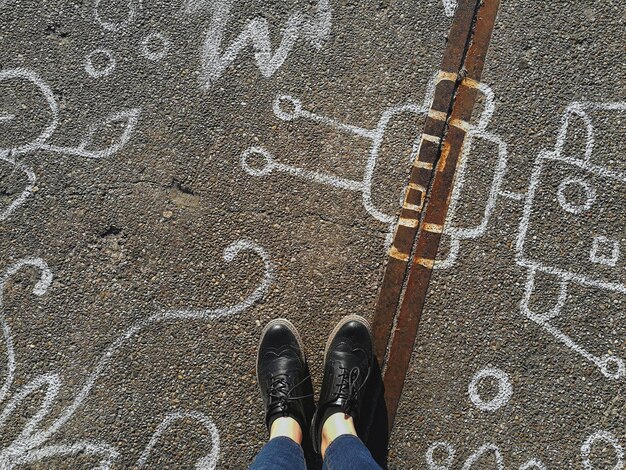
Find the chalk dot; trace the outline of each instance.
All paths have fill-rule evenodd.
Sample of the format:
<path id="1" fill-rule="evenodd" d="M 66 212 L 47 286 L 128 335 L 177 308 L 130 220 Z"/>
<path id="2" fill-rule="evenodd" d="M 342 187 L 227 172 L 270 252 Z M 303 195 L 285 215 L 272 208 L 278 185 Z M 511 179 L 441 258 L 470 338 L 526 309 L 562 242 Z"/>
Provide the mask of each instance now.
<path id="1" fill-rule="evenodd" d="M 156 32 L 152 32 L 143 39 L 141 45 L 141 53 L 147 60 L 158 61 L 166 57 L 170 47 L 170 42 L 163 34 Z"/>
<path id="2" fill-rule="evenodd" d="M 119 22 L 107 21 L 102 18 L 99 11 L 101 0 L 95 0 L 94 9 L 94 17 L 97 23 L 103 28 L 110 31 L 117 31 L 133 23 L 135 19 L 136 15 L 136 8 L 134 0 L 129 0 L 127 8 L 128 8 L 128 12 L 127 16 L 124 20 Z"/>
<path id="3" fill-rule="evenodd" d="M 557 195 L 558 202 L 565 211 L 575 214 L 579 214 L 584 211 L 590 209 L 595 201 L 596 196 L 595 189 L 585 180 L 577 178 L 568 178 L 561 182 L 558 188 Z"/>
<path id="4" fill-rule="evenodd" d="M 609 378 L 614 379 L 618 379 L 625 375 L 626 375 L 626 367 L 623 360 L 615 356 L 611 355 L 606 355 L 601 358 L 599 363 L 602 374 Z"/>
<path id="5" fill-rule="evenodd" d="M 96 78 L 107 76 L 114 70 L 116 62 L 111 51 L 104 49 L 97 49 L 87 55 L 85 61 L 85 69 L 90 76 Z"/>
<path id="6" fill-rule="evenodd" d="M 505 405 L 509 400 L 512 395 L 512 387 L 507 374 L 500 369 L 488 367 L 475 374 L 470 383 L 468 389 L 470 399 L 474 405 L 483 411 L 494 411 Z M 480 395 L 478 390 L 479 386 L 484 380 L 489 378 L 495 379 L 497 384 L 497 393 L 491 400 L 484 400 Z"/>
<path id="7" fill-rule="evenodd" d="M 449 470 L 452 465 L 455 453 L 453 446 L 449 443 L 445 441 L 434 442 L 427 450 L 426 455 L 426 461 L 428 470 Z M 445 457 L 441 455 L 445 453 Z"/>
<path id="8" fill-rule="evenodd" d="M 241 154 L 241 166 L 247 173 L 253 176 L 264 176 L 268 174 L 272 171 L 274 164 L 272 157 L 267 151 L 259 147 L 250 147 Z M 250 159 L 262 160 L 261 165 L 256 164 L 250 165 Z"/>
<path id="9" fill-rule="evenodd" d="M 616 463 L 612 470 L 623 470 L 624 460 L 624 451 L 616 438 L 609 432 L 601 430 L 594 433 L 586 439 L 581 448 L 581 454 L 583 462 L 583 467 L 587 470 L 592 470 L 594 467 L 590 459 L 591 452 L 591 448 L 596 441 L 603 442 L 613 447 L 616 459 Z"/>
<path id="10" fill-rule="evenodd" d="M 298 100 L 288 95 L 280 95 L 275 98 L 273 105 L 273 110 L 276 116 L 280 119 L 286 121 L 290 121 L 295 119 L 300 116 L 302 109 L 301 102 Z"/>

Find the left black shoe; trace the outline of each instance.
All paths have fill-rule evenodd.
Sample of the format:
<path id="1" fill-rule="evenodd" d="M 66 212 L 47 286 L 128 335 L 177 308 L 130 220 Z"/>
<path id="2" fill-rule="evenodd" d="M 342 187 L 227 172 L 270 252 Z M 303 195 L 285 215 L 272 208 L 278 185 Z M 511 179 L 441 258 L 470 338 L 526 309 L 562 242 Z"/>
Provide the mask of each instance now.
<path id="1" fill-rule="evenodd" d="M 286 319 L 274 319 L 267 325 L 262 333 L 257 355 L 257 379 L 266 410 L 265 417 L 266 426 L 269 432 L 275 419 L 282 417 L 290 417 L 294 419 L 300 424 L 303 434 L 303 443 L 308 431 L 310 421 L 314 410 L 313 389 L 301 339 L 295 327 Z"/>

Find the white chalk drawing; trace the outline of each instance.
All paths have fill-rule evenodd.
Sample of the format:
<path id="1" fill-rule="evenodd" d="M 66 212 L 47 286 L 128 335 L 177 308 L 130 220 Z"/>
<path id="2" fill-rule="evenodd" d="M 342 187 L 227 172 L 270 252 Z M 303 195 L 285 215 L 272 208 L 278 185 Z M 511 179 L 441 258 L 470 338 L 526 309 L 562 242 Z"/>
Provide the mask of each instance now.
<path id="1" fill-rule="evenodd" d="M 481 446 L 469 455 L 462 466 L 462 470 L 468 470 L 475 467 L 476 463 L 483 462 L 483 465 L 476 468 L 495 468 L 499 470 L 504 470 L 505 466 L 504 462 L 504 458 L 498 446 L 490 443 Z M 426 452 L 425 458 L 427 466 L 427 470 L 452 470 L 454 458 L 456 454 L 456 450 L 452 444 L 446 441 L 437 441 L 430 445 Z M 532 458 L 520 467 L 520 470 L 526 470 L 532 467 L 546 470 L 544 464 L 536 458 Z M 486 466 L 483 460 L 489 461 L 493 459 L 495 466 L 492 465 Z M 491 458 L 489 454 L 494 454 Z"/>
<path id="2" fill-rule="evenodd" d="M 161 60 L 167 56 L 171 43 L 163 33 L 153 32 L 144 37 L 141 43 L 141 54 L 147 59 L 153 61 L 157 61 Z"/>
<path id="3" fill-rule="evenodd" d="M 116 32 L 126 27 L 135 21 L 137 14 L 137 6 L 141 7 L 141 0 L 128 0 L 127 8 L 128 12 L 126 17 L 123 21 L 117 22 L 106 21 L 102 17 L 100 10 L 102 0 L 94 0 L 93 14 L 96 22 L 104 29 L 112 32 Z"/>
<path id="4" fill-rule="evenodd" d="M 519 470 L 527 470 L 532 469 L 547 470 L 547 468 L 542 462 L 538 460 L 533 458 L 528 461 L 520 466 Z"/>
<path id="5" fill-rule="evenodd" d="M 447 470 L 451 468 L 454 460 L 455 453 L 455 449 L 449 442 L 443 441 L 437 441 L 430 445 L 426 452 L 426 462 L 428 470 Z M 445 456 L 443 462 L 436 461 L 435 454 L 439 454 L 445 452 Z"/>
<path id="6" fill-rule="evenodd" d="M 502 407 L 507 404 L 511 397 L 513 392 L 508 374 L 500 369 L 492 367 L 486 367 L 475 374 L 469 384 L 468 388 L 468 392 L 470 399 L 474 405 L 483 411 L 494 411 Z M 479 390 L 480 383 L 486 379 L 492 379 L 496 381 L 498 390 L 495 396 L 488 400 L 484 400 L 481 396 Z"/>
<path id="7" fill-rule="evenodd" d="M 599 441 L 609 445 L 612 447 L 615 455 L 615 464 L 612 468 L 612 470 L 624 470 L 624 450 L 615 436 L 608 431 L 600 430 L 589 436 L 584 442 L 581 448 L 581 452 L 583 467 L 587 470 L 592 470 L 595 468 L 590 459 L 592 446 L 595 442 Z"/>
<path id="8" fill-rule="evenodd" d="M 386 247 L 390 244 L 397 215 L 385 213 L 374 205 L 372 201 L 372 183 L 377 162 L 378 155 L 385 131 L 391 119 L 396 115 L 404 113 L 413 113 L 420 116 L 426 116 L 433 98 L 435 85 L 441 79 L 435 78 L 428 84 L 426 96 L 422 105 L 418 105 L 410 103 L 389 108 L 384 111 L 375 128 L 370 129 L 340 122 L 332 118 L 305 110 L 299 100 L 289 95 L 278 95 L 273 102 L 272 109 L 277 118 L 284 121 L 293 121 L 299 119 L 306 119 L 354 136 L 368 140 L 371 144 L 362 179 L 358 180 L 343 178 L 327 172 L 313 171 L 277 162 L 267 150 L 258 146 L 254 146 L 247 149 L 241 154 L 241 166 L 248 174 L 258 177 L 266 176 L 273 171 L 279 171 L 306 180 L 343 190 L 359 192 L 365 209 L 373 218 L 387 225 L 387 234 Z M 263 161 L 263 167 L 252 166 L 248 160 L 252 157 L 260 157 Z M 412 161 L 419 150 L 419 142 L 415 142 L 409 160 Z"/>
<path id="9" fill-rule="evenodd" d="M 50 114 L 49 120 L 39 135 L 29 142 L 5 148 L 0 148 L 0 160 L 13 165 L 27 176 L 28 184 L 20 195 L 5 208 L 0 208 L 0 221 L 7 219 L 31 195 L 36 178 L 31 168 L 22 163 L 18 157 L 33 153 L 39 150 L 93 159 L 100 159 L 110 157 L 122 149 L 129 141 L 137 125 L 141 109 L 137 108 L 128 109 L 113 113 L 90 125 L 80 142 L 77 146 L 61 146 L 47 143 L 57 128 L 59 121 L 59 112 L 58 105 L 49 86 L 32 70 L 20 68 L 0 70 L 0 82 L 7 80 L 19 80 L 31 83 L 39 94 L 45 99 L 47 109 L 41 110 Z M 104 148 L 94 147 L 93 142 L 108 126 L 121 123 L 122 131 L 114 141 Z M 4 121 L 0 121 L 0 125 L 11 122 L 15 119 Z"/>
<path id="10" fill-rule="evenodd" d="M 246 46 L 250 44 L 254 52 L 255 63 L 263 77 L 271 77 L 283 64 L 300 38 L 313 45 L 318 51 L 330 36 L 332 15 L 329 0 L 317 0 L 312 15 L 298 11 L 290 15 L 281 34 L 280 44 L 273 51 L 268 22 L 264 17 L 257 17 L 248 21 L 244 29 L 231 44 L 222 51 L 222 45 L 227 27 L 230 21 L 232 7 L 236 0 L 186 0 L 182 10 L 188 14 L 195 14 L 204 10 L 210 10 L 212 14 L 211 22 L 202 47 L 201 81 L 203 88 L 208 89 L 218 80 Z"/>
<path id="11" fill-rule="evenodd" d="M 84 65 L 86 71 L 91 77 L 96 78 L 104 77 L 110 75 L 115 68 L 116 62 L 112 52 L 107 49 L 96 49 L 88 54 L 85 58 Z M 105 62 L 103 66 L 95 66 L 93 62 L 96 56 L 103 58 Z"/>
<path id="12" fill-rule="evenodd" d="M 80 441 L 75 443 L 47 444 L 50 439 L 71 419 L 88 397 L 95 383 L 101 376 L 115 355 L 143 330 L 156 324 L 176 320 L 197 320 L 210 321 L 234 316 L 241 313 L 266 296 L 274 276 L 274 269 L 268 254 L 263 248 L 248 240 L 240 240 L 227 247 L 223 255 L 225 262 L 231 262 L 242 252 L 252 252 L 259 256 L 263 263 L 263 275 L 256 288 L 241 302 L 231 306 L 207 309 L 171 309 L 155 313 L 135 323 L 107 347 L 86 380 L 69 405 L 44 430 L 39 425 L 48 416 L 62 386 L 61 376 L 56 373 L 41 374 L 24 386 L 10 394 L 15 374 L 17 361 L 10 327 L 4 315 L 3 296 L 8 279 L 21 269 L 26 267 L 37 268 L 40 272 L 40 277 L 33 289 L 34 294 L 40 296 L 46 293 L 52 281 L 52 274 L 46 263 L 40 258 L 24 258 L 7 268 L 0 279 L 0 318 L 7 354 L 6 377 L 0 391 L 0 405 L 4 402 L 4 407 L 0 413 L 0 432 L 4 433 L 3 428 L 11 415 L 20 412 L 20 406 L 33 393 L 45 389 L 45 396 L 37 412 L 27 420 L 22 430 L 6 448 L 0 450 L 0 468 L 9 469 L 29 463 L 42 461 L 48 458 L 82 454 L 100 459 L 100 468 L 109 469 L 119 454 L 113 446 L 97 441 Z M 160 437 L 174 421 L 188 418 L 196 420 L 205 427 L 211 436 L 211 451 L 196 462 L 196 468 L 215 469 L 219 448 L 219 435 L 213 422 L 201 412 L 183 410 L 169 414 L 157 428 L 137 462 L 138 467 L 144 467 L 154 446 Z"/>
<path id="13" fill-rule="evenodd" d="M 615 267 L 618 261 L 620 254 L 619 242 L 601 235 L 594 238 L 590 254 L 590 262 L 601 264 L 611 267 Z M 607 251 L 605 247 L 609 246 L 610 256 L 606 255 Z"/>
<path id="14" fill-rule="evenodd" d="M 470 455 L 463 465 L 462 470 L 469 470 L 475 463 L 479 461 L 486 455 L 492 453 L 498 470 L 504 470 L 504 459 L 499 449 L 496 445 L 492 444 L 485 444 L 479 448 L 473 453 Z M 484 457 L 486 459 L 489 457 Z"/>
<path id="15" fill-rule="evenodd" d="M 446 16 L 451 17 L 453 17 L 457 7 L 457 0 L 442 0 Z"/>
<path id="16" fill-rule="evenodd" d="M 558 260 L 550 265 L 528 253 L 535 243 L 534 238 L 528 235 L 534 220 L 533 216 L 534 200 L 547 197 L 554 189 L 542 184 L 542 175 L 545 168 L 560 169 L 564 172 L 577 175 L 566 177 L 559 186 L 556 197 L 561 208 L 568 214 L 577 215 L 590 210 L 600 193 L 594 188 L 599 184 L 604 197 L 614 188 L 619 192 L 618 185 L 623 188 L 626 181 L 626 174 L 595 164 L 592 160 L 595 138 L 590 112 L 595 110 L 606 111 L 626 111 L 626 101 L 618 103 L 572 103 L 566 110 L 562 118 L 556 145 L 554 151 L 542 151 L 536 161 L 531 176 L 528 191 L 524 199 L 524 207 L 517 237 L 515 253 L 517 264 L 527 269 L 528 273 L 525 293 L 520 305 L 524 315 L 533 321 L 558 340 L 590 362 L 596 365 L 604 376 L 611 379 L 619 379 L 626 376 L 626 367 L 623 359 L 611 353 L 600 356 L 596 356 L 549 321 L 559 316 L 567 298 L 568 288 L 577 285 L 597 288 L 626 294 L 626 283 L 620 266 L 617 266 L 619 246 L 615 246 L 611 251 L 615 256 L 615 263 L 611 264 L 610 259 L 603 264 L 614 269 L 595 270 L 596 264 L 588 264 L 584 273 L 580 272 L 580 262 L 569 266 L 566 260 Z M 531 306 L 531 297 L 535 290 L 535 282 L 537 273 L 551 276 L 559 285 L 559 294 L 554 306 L 545 312 L 535 312 Z M 571 116 L 575 116 L 585 123 L 586 131 L 586 140 L 584 157 L 570 157 L 563 152 Z M 567 201 L 564 188 L 574 184 L 585 197 L 577 199 L 578 203 Z M 602 239 L 597 236 L 590 241 L 592 255 L 597 254 L 592 246 Z"/>
<path id="17" fill-rule="evenodd" d="M 284 121 L 294 121 L 300 119 L 305 119 L 369 141 L 371 143 L 362 180 L 347 179 L 325 172 L 312 171 L 297 167 L 276 162 L 269 151 L 262 147 L 254 146 L 247 149 L 241 154 L 241 164 L 243 169 L 252 176 L 265 176 L 275 170 L 283 172 L 302 179 L 344 190 L 360 192 L 362 196 L 363 206 L 372 217 L 388 226 L 385 250 L 390 246 L 398 214 L 389 214 L 376 207 L 372 200 L 372 183 L 381 145 L 388 125 L 397 114 L 410 113 L 423 117 L 428 116 L 436 85 L 442 81 L 451 79 L 447 76 L 437 73 L 428 83 L 424 99 L 421 105 L 411 103 L 390 107 L 383 112 L 377 126 L 372 129 L 344 123 L 330 117 L 314 113 L 304 109 L 300 100 L 289 95 L 278 95 L 273 102 L 272 110 L 277 118 Z M 476 125 L 469 125 L 464 153 L 470 152 L 472 139 L 484 139 L 499 145 L 499 161 L 483 219 L 476 228 L 457 228 L 448 223 L 446 233 L 451 236 L 453 245 L 458 245 L 461 239 L 474 238 L 484 233 L 494 208 L 506 166 L 506 144 L 499 138 L 485 130 L 495 109 L 494 92 L 486 84 L 477 84 L 478 90 L 485 95 L 485 106 Z M 417 138 L 407 162 L 413 162 L 420 149 L 421 137 Z M 449 260 L 439 262 L 441 268 L 454 263 L 459 246 L 451 252 Z M 454 213 L 462 181 L 457 181 L 455 188 L 459 187 L 457 194 L 453 194 L 450 211 Z M 258 169 L 247 161 L 254 156 L 262 158 L 265 164 Z M 464 163 L 461 163 L 460 175 L 464 172 Z"/>
<path id="18" fill-rule="evenodd" d="M 522 194 L 501 189 L 507 169 L 508 157 L 507 147 L 501 138 L 486 131 L 486 127 L 493 112 L 495 102 L 492 90 L 480 83 L 479 88 L 484 95 L 485 109 L 478 125 L 468 130 L 454 184 L 444 232 L 450 239 L 450 248 L 446 258 L 437 261 L 434 268 L 441 269 L 449 268 L 456 263 L 462 241 L 480 237 L 485 234 L 499 197 L 523 202 L 524 207 L 516 238 L 515 263 L 528 271 L 525 292 L 520 305 L 523 314 L 576 353 L 595 365 L 606 378 L 619 379 L 626 376 L 626 367 L 623 359 L 609 353 L 603 356 L 595 355 L 553 325 L 550 320 L 560 315 L 567 299 L 569 287 L 575 285 L 592 287 L 626 294 L 626 286 L 619 262 L 621 249 L 617 239 L 597 234 L 590 237 L 585 265 L 614 268 L 611 273 L 607 270 L 581 274 L 581 263 L 569 266 L 552 266 L 528 254 L 527 248 L 533 244 L 534 237 L 527 237 L 533 218 L 535 200 L 546 191 L 554 191 L 553 198 L 565 214 L 589 216 L 600 197 L 606 197 L 613 187 L 626 184 L 626 173 L 604 167 L 591 161 L 596 137 L 591 114 L 596 111 L 609 113 L 626 111 L 626 102 L 595 103 L 587 102 L 574 102 L 567 107 L 561 119 L 554 150 L 540 152 L 535 162 L 527 192 Z M 498 155 L 482 219 L 477 226 L 460 228 L 456 219 L 460 198 L 463 191 L 467 161 L 471 153 L 472 143 L 476 136 L 498 145 Z M 534 312 L 530 305 L 537 273 L 552 276 L 559 287 L 559 294 L 554 306 L 546 312 Z M 583 155 L 579 157 L 572 157 L 564 154 L 568 128 L 572 116 L 584 123 L 586 138 Z M 556 189 L 542 186 L 542 176 L 546 167 L 551 170 L 560 169 L 569 174 L 560 183 Z"/>
<path id="19" fill-rule="evenodd" d="M 4 221 L 20 206 L 21 206 L 32 193 L 37 178 L 31 168 L 11 157 L 8 151 L 5 150 L 4 152 L 0 151 L 0 160 L 10 164 L 24 173 L 27 178 L 27 183 L 21 193 L 15 198 L 4 208 L 0 207 L 0 221 Z"/>

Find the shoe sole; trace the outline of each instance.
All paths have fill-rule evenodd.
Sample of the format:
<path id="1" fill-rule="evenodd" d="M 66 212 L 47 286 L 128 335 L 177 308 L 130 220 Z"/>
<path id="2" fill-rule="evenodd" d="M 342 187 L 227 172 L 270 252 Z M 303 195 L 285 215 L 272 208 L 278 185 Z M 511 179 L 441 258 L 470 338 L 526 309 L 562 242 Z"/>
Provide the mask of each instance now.
<path id="1" fill-rule="evenodd" d="M 331 333 L 327 341 L 324 353 L 324 363 L 326 363 L 326 359 L 328 351 L 333 340 L 336 335 L 341 328 L 346 324 L 352 321 L 356 321 L 360 323 L 366 327 L 368 331 L 371 339 L 372 333 L 370 323 L 366 319 L 361 316 L 357 315 L 347 315 L 339 321 Z"/>
<path id="2" fill-rule="evenodd" d="M 279 318 L 271 321 L 265 326 L 262 332 L 257 349 L 256 364 L 256 369 L 257 383 L 260 389 L 260 381 L 258 367 L 260 348 L 261 343 L 265 335 L 270 328 L 275 325 L 279 324 L 287 327 L 294 336 L 298 344 L 300 351 L 300 358 L 305 365 L 306 363 L 306 358 L 304 350 L 304 345 L 299 333 L 296 328 L 289 320 L 283 318 Z"/>

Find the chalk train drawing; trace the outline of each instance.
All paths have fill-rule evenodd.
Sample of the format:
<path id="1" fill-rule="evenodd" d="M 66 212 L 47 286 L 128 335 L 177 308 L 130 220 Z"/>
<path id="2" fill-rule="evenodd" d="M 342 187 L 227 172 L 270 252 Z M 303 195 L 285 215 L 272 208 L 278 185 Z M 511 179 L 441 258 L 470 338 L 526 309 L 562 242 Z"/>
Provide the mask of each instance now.
<path id="1" fill-rule="evenodd" d="M 523 202 L 524 206 L 516 240 L 515 261 L 528 272 L 524 296 L 521 303 L 522 313 L 579 355 L 597 366 L 605 377 L 618 380 L 626 375 L 624 360 L 612 354 L 597 357 L 549 322 L 559 316 L 566 301 L 569 287 L 573 285 L 592 287 L 626 294 L 626 285 L 623 274 L 623 254 L 619 239 L 606 233 L 593 235 L 589 240 L 585 260 L 558 260 L 559 266 L 550 264 L 531 254 L 544 240 L 529 235 L 534 222 L 541 217 L 541 211 L 534 211 L 536 199 L 546 202 L 546 198 L 558 202 L 562 214 L 563 226 L 571 226 L 574 220 L 571 216 L 592 217 L 599 198 L 610 199 L 612 194 L 617 194 L 616 202 L 625 191 L 626 173 L 610 169 L 592 162 L 592 157 L 596 137 L 590 113 L 594 111 L 609 112 L 626 112 L 626 102 L 600 103 L 587 103 L 575 102 L 569 105 L 562 116 L 554 150 L 540 152 L 533 169 L 528 191 L 524 194 L 503 190 L 501 186 L 507 169 L 508 153 L 506 144 L 497 136 L 487 132 L 485 128 L 494 108 L 493 92 L 484 86 L 485 110 L 478 125 L 468 131 L 455 181 L 444 233 L 450 237 L 450 250 L 446 258 L 435 263 L 438 270 L 455 265 L 462 240 L 475 239 L 485 234 L 498 199 L 502 197 Z M 456 218 L 460 197 L 463 193 L 468 159 L 471 153 L 473 141 L 477 136 L 498 145 L 498 156 L 483 216 L 477 226 L 458 228 Z M 558 284 L 560 292 L 554 306 L 547 312 L 534 312 L 530 304 L 537 273 L 552 276 Z M 586 135 L 584 155 L 573 157 L 563 154 L 572 116 L 584 123 Z M 547 167 L 552 172 L 559 170 L 567 175 L 556 188 L 541 181 Z M 582 200 L 571 200 L 571 193 L 583 194 Z M 551 226 L 558 226 L 558 220 L 551 220 Z M 599 220 L 597 225 L 602 226 L 604 221 Z M 603 230 L 616 230 L 613 226 Z M 561 250 L 569 256 L 569 250 Z"/>
<path id="2" fill-rule="evenodd" d="M 538 243 L 531 233 L 533 225 L 540 216 L 534 209 L 536 200 L 540 204 L 550 199 L 558 201 L 562 213 L 554 215 L 560 219 L 550 223 L 566 227 L 581 221 L 595 230 L 596 224 L 609 232 L 613 231 L 618 237 L 624 227 L 610 227 L 607 220 L 601 216 L 601 211 L 593 210 L 594 206 L 602 207 L 600 199 L 605 202 L 615 195 L 614 201 L 623 201 L 623 196 L 626 192 L 626 173 L 600 166 L 592 162 L 595 139 L 594 131 L 589 113 L 593 111 L 626 111 L 626 102 L 616 103 L 572 103 L 566 110 L 563 116 L 554 150 L 541 152 L 535 163 L 527 193 L 524 198 L 525 203 L 516 243 L 516 263 L 528 270 L 525 293 L 521 303 L 521 310 L 526 316 L 575 352 L 597 366 L 605 377 L 618 380 L 626 375 L 626 367 L 623 359 L 614 354 L 608 353 L 601 357 L 593 354 L 552 324 L 551 320 L 559 316 L 566 301 L 569 287 L 577 285 L 591 287 L 626 294 L 626 284 L 623 272 L 624 262 L 617 264 L 620 251 L 618 238 L 608 238 L 604 235 L 596 236 L 588 241 L 587 259 L 559 259 L 558 240 L 550 240 L 557 249 L 553 250 L 554 255 L 548 263 L 534 255 Z M 559 294 L 555 304 L 549 311 L 535 312 L 530 305 L 537 273 L 551 276 L 559 285 Z M 570 120 L 574 115 L 585 123 L 586 141 L 584 156 L 571 157 L 565 154 L 564 148 Z M 547 168 L 552 174 L 556 168 L 566 176 L 555 191 L 551 184 L 542 184 L 542 177 Z M 566 188 L 582 194 L 584 200 L 568 201 Z M 610 255 L 598 256 L 599 244 L 609 246 Z M 568 251 L 568 256 L 576 257 Z M 623 206 L 617 209 L 624 210 Z"/>
<path id="3" fill-rule="evenodd" d="M 0 431 L 4 436 L 9 431 L 4 428 L 10 416 L 20 413 L 20 407 L 33 394 L 45 390 L 45 395 L 37 412 L 26 421 L 22 430 L 8 446 L 0 450 L 0 469 L 7 470 L 51 458 L 81 454 L 100 459 L 100 469 L 109 469 L 119 455 L 115 447 L 99 441 L 81 441 L 69 443 L 48 444 L 49 440 L 70 420 L 88 397 L 95 383 L 102 375 L 114 356 L 134 338 L 147 328 L 159 323 L 175 320 L 196 320 L 211 321 L 233 316 L 241 313 L 266 296 L 274 276 L 274 269 L 267 253 L 263 248 L 247 240 L 240 240 L 227 247 L 224 252 L 224 261 L 231 262 L 242 252 L 253 252 L 262 259 L 264 267 L 263 276 L 256 288 L 246 299 L 235 305 L 210 309 L 171 309 L 156 313 L 135 323 L 107 347 L 71 403 L 43 430 L 40 423 L 47 418 L 62 386 L 61 376 L 57 373 L 42 374 L 11 394 L 17 363 L 11 330 L 4 313 L 3 300 L 6 284 L 10 277 L 25 267 L 35 268 L 40 271 L 40 277 L 33 290 L 34 294 L 40 296 L 46 293 L 52 281 L 52 274 L 46 263 L 40 258 L 25 258 L 18 261 L 5 270 L 0 279 L 0 322 L 7 353 L 6 377 L 0 391 L 0 405 L 5 404 L 0 413 Z M 184 419 L 193 419 L 206 428 L 211 437 L 211 452 L 196 462 L 196 469 L 212 469 L 216 467 L 219 449 L 219 434 L 213 422 L 204 414 L 194 411 L 179 410 L 168 414 L 158 427 L 139 458 L 136 467 L 143 468 L 146 464 L 151 451 L 161 436 L 173 422 Z"/>
<path id="4" fill-rule="evenodd" d="M 7 219 L 31 194 L 36 178 L 31 168 L 22 163 L 18 158 L 35 152 L 39 150 L 93 159 L 100 159 L 112 156 L 124 147 L 130 139 L 137 124 L 141 108 L 132 108 L 113 113 L 103 119 L 90 125 L 79 144 L 71 147 L 54 145 L 47 143 L 57 128 L 59 120 L 59 112 L 58 105 L 49 86 L 32 70 L 20 68 L 0 70 L 0 82 L 13 79 L 30 82 L 41 95 L 45 99 L 47 110 L 42 109 L 50 114 L 49 120 L 39 135 L 29 142 L 7 148 L 0 148 L 0 160 L 10 164 L 26 174 L 29 182 L 22 193 L 5 208 L 0 208 L 0 221 Z M 93 148 L 93 141 L 103 129 L 112 124 L 123 124 L 122 132 L 113 143 L 104 148 Z M 0 121 L 0 125 L 11 125 L 17 118 L 11 114 L 2 114 L 6 118 Z"/>
<path id="5" fill-rule="evenodd" d="M 593 470 L 594 467 L 590 459 L 591 452 L 591 448 L 595 442 L 599 441 L 609 445 L 613 448 L 616 459 L 615 465 L 611 470 L 624 470 L 624 450 L 615 436 L 608 431 L 600 430 L 589 436 L 584 442 L 581 448 L 581 452 L 583 467 L 587 470 Z"/>
<path id="6" fill-rule="evenodd" d="M 453 445 L 446 441 L 437 441 L 430 445 L 425 454 L 426 464 L 428 470 L 452 470 L 454 459 L 456 451 Z M 498 446 L 491 444 L 485 444 L 476 449 L 465 461 L 461 470 L 469 470 L 476 464 L 484 459 L 490 459 L 489 455 L 493 454 L 493 459 L 496 467 L 491 465 L 487 468 L 494 468 L 501 470 L 505 470 L 504 458 Z M 537 468 L 541 470 L 546 470 L 545 465 L 540 461 L 533 458 L 520 466 L 520 470 L 527 470 L 533 468 Z M 443 458 L 441 454 L 446 454 Z M 481 468 L 486 468 L 484 464 Z"/>
<path id="7" fill-rule="evenodd" d="M 483 411 L 495 411 L 508 403 L 512 395 L 512 388 L 508 374 L 500 369 L 492 367 L 486 367 L 475 374 L 468 386 L 468 394 L 473 404 Z M 492 399 L 485 401 L 481 396 L 479 390 L 479 384 L 487 378 L 491 378 L 497 380 L 497 393 Z"/>
<path id="8" fill-rule="evenodd" d="M 278 47 L 273 51 L 268 23 L 264 17 L 252 18 L 233 42 L 222 53 L 222 44 L 235 0 L 186 0 L 182 10 L 189 15 L 208 9 L 212 11 L 212 19 L 202 47 L 201 83 L 204 89 L 210 88 L 236 59 L 240 52 L 250 43 L 254 52 L 255 62 L 262 75 L 267 78 L 272 76 L 283 64 L 299 39 L 303 39 L 313 45 L 318 51 L 330 36 L 332 15 L 329 0 L 317 0 L 312 15 L 297 11 L 288 18 Z"/>

